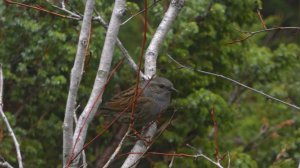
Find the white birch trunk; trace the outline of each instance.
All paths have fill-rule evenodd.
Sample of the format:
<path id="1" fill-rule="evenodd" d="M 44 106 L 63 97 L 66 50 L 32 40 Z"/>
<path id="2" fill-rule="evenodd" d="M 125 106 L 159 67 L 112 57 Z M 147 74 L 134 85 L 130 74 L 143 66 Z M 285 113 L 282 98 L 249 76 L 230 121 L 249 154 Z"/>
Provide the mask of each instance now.
<path id="1" fill-rule="evenodd" d="M 124 15 L 126 10 L 125 7 L 125 0 L 116 0 L 115 3 L 111 19 L 108 28 L 102 52 L 99 66 L 93 87 L 90 97 L 86 106 L 84 110 L 80 116 L 74 133 L 73 140 L 73 147 L 72 145 L 73 151 L 72 150 L 73 156 L 77 155 L 82 149 L 84 144 L 87 132 L 88 126 L 94 116 L 96 111 L 97 111 L 98 107 L 102 100 L 102 96 L 106 82 L 111 66 L 112 58 L 119 29 L 121 23 L 121 19 Z M 78 157 L 73 160 L 71 167 L 78 167 L 79 157 Z"/>
<path id="2" fill-rule="evenodd" d="M 95 3 L 94 0 L 87 0 L 80 33 L 77 47 L 77 51 L 76 56 L 73 67 L 71 71 L 71 75 L 70 84 L 67 102 L 65 112 L 65 114 L 63 126 L 63 165 L 65 166 L 71 152 L 73 136 L 73 115 L 75 108 L 78 89 L 80 84 L 83 72 L 85 55 L 87 50 L 90 33 L 91 27 L 91 23 L 94 6 Z"/>

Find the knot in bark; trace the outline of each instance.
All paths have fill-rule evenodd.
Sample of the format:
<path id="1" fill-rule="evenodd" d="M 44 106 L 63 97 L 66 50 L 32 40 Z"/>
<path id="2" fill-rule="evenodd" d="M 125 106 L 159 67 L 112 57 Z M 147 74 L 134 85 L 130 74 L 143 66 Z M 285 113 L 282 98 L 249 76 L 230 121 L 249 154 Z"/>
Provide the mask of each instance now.
<path id="1" fill-rule="evenodd" d="M 117 14 L 118 18 L 119 16 L 120 18 L 125 16 L 127 12 L 127 9 L 125 8 L 121 8 L 123 9 L 118 10 Z"/>
<path id="2" fill-rule="evenodd" d="M 171 4 L 178 9 L 181 9 L 184 5 L 184 0 L 172 0 Z"/>
<path id="3" fill-rule="evenodd" d="M 152 51 L 149 51 L 149 53 L 148 51 L 146 55 L 150 57 L 155 57 L 156 55 L 156 53 Z"/>
<path id="4" fill-rule="evenodd" d="M 82 40 L 81 38 L 81 43 L 85 48 L 88 44 L 88 42 L 87 38 L 83 38 Z"/>

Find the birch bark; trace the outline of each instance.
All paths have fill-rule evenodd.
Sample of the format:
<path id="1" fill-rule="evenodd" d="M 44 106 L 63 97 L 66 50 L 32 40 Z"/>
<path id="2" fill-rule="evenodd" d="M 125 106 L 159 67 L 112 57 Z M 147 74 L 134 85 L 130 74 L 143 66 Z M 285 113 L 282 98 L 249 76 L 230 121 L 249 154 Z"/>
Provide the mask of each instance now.
<path id="1" fill-rule="evenodd" d="M 87 0 L 86 3 L 81 29 L 78 42 L 76 55 L 73 67 L 71 71 L 70 83 L 68 96 L 67 101 L 63 126 L 63 165 L 65 166 L 70 154 L 72 146 L 73 132 L 73 115 L 75 108 L 78 89 L 80 84 L 83 72 L 85 55 L 87 50 L 90 33 L 91 27 L 92 16 L 95 2 L 94 0 Z"/>
<path id="2" fill-rule="evenodd" d="M 94 116 L 97 110 L 99 105 L 102 101 L 102 96 L 108 75 L 110 70 L 112 59 L 113 54 L 117 38 L 121 22 L 121 18 L 125 15 L 126 10 L 125 5 L 125 0 L 116 0 L 114 6 L 113 12 L 109 24 L 101 56 L 100 62 L 95 80 L 91 94 L 87 104 L 83 111 L 78 120 L 77 126 L 76 126 L 73 138 L 72 155 L 74 156 L 82 150 L 85 140 L 89 124 Z M 78 167 L 79 157 L 78 157 L 73 160 L 71 167 Z"/>

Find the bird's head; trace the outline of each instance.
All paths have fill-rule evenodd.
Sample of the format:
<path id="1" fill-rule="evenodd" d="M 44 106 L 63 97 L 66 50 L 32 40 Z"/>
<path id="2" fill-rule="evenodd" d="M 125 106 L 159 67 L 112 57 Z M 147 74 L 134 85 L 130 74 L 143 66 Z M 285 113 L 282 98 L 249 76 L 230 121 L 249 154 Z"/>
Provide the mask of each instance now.
<path id="1" fill-rule="evenodd" d="M 147 96 L 161 98 L 168 98 L 171 96 L 171 92 L 177 92 L 177 91 L 174 87 L 172 82 L 169 80 L 165 78 L 161 77 L 156 77 L 148 81 L 144 81 L 143 84 L 145 88 L 144 89 L 144 95 Z"/>

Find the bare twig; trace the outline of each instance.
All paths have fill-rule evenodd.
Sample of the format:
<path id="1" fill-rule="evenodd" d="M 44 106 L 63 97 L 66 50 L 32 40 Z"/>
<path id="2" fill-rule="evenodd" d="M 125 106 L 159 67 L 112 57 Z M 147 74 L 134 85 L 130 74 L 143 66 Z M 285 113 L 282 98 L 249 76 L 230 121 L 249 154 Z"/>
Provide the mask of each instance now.
<path id="1" fill-rule="evenodd" d="M 267 29 L 266 25 L 262 16 L 259 9 L 257 9 L 257 14 L 262 25 L 264 29 Z"/>
<path id="2" fill-rule="evenodd" d="M 0 167 L 3 168 L 13 168 L 13 166 L 8 163 L 8 162 L 4 160 L 5 161 L 0 161 Z"/>
<path id="3" fill-rule="evenodd" d="M 117 38 L 117 42 L 116 43 L 117 47 L 121 50 L 122 54 L 127 60 L 129 64 L 133 69 L 134 71 L 138 71 L 138 67 L 132 58 L 129 53 L 126 49 L 122 43 L 119 38 Z M 97 21 L 107 30 L 108 25 L 107 23 L 100 14 L 100 13 L 95 10 L 95 12 L 97 15 L 98 16 L 93 19 Z M 140 73 L 140 77 L 143 77 L 141 78 L 146 79 L 145 75 L 141 72 Z"/>
<path id="4" fill-rule="evenodd" d="M 125 139 L 128 135 L 129 134 L 131 129 L 130 128 L 129 126 L 128 129 L 126 133 L 123 137 L 119 143 L 119 144 L 112 155 L 111 156 L 107 162 L 103 167 L 103 168 L 107 168 L 109 165 L 114 159 L 120 150 L 123 144 Z"/>
<path id="5" fill-rule="evenodd" d="M 77 20 L 82 20 L 82 16 L 65 8 L 65 5 L 61 5 L 63 6 L 61 7 L 55 5 L 52 5 L 53 7 L 58 9 L 70 15 L 70 17 L 74 18 L 75 20 L 77 17 Z M 61 1 L 63 2 L 65 1 Z M 65 3 L 61 3 L 63 4 Z"/>
<path id="6" fill-rule="evenodd" d="M 83 161 L 82 166 L 84 168 L 86 168 L 88 164 L 87 165 L 85 150 L 84 150 L 81 152 L 82 156 L 82 163 Z M 81 106 L 79 104 L 74 111 L 74 115 L 73 116 L 75 124 L 76 126 L 78 121 L 76 113 L 77 109 Z"/>
<path id="7" fill-rule="evenodd" d="M 2 119 L 3 117 L 4 122 L 6 125 L 10 135 L 12 137 L 16 150 L 17 158 L 19 166 L 19 168 L 23 168 L 22 156 L 21 155 L 20 146 L 15 134 L 5 114 L 3 110 L 3 81 L 4 79 L 2 70 L 2 66 L 0 63 L 0 112 Z M 9 166 L 9 164 L 5 164 L 8 166 Z"/>
<path id="8" fill-rule="evenodd" d="M 257 34 L 264 32 L 268 32 L 276 30 L 300 30 L 300 27 L 272 27 L 274 28 L 270 28 L 254 31 L 251 32 L 247 31 L 239 31 L 242 33 L 246 34 L 246 36 L 240 39 L 234 40 L 233 41 L 228 43 L 229 44 L 237 43 L 240 42 L 244 41 Z"/>
<path id="9" fill-rule="evenodd" d="M 260 130 L 258 134 L 251 139 L 249 141 L 244 147 L 243 152 L 248 152 L 255 149 L 255 147 L 256 147 L 260 144 L 261 140 L 262 139 L 266 137 L 271 133 L 276 132 L 281 129 L 285 127 L 291 126 L 295 124 L 295 121 L 292 119 L 289 119 L 285 120 L 280 123 L 270 127 L 268 123 L 264 123 Z"/>
<path id="10" fill-rule="evenodd" d="M 125 135 L 128 129 L 128 124 L 116 124 L 118 125 L 116 131 L 115 131 L 111 133 L 115 136 L 114 137 L 108 145 L 107 143 L 107 146 L 102 153 L 102 156 L 98 159 L 96 163 L 96 167 L 101 167 L 101 168 L 107 163 L 111 156 L 113 154 L 120 144 L 120 143 Z M 86 146 L 85 144 L 84 149 Z M 105 130 L 107 130 L 106 128 Z"/>
<path id="11" fill-rule="evenodd" d="M 52 15 L 58 16 L 64 18 L 78 20 L 78 18 L 70 16 L 63 15 L 52 11 L 50 11 L 40 6 L 29 5 L 22 3 L 17 2 L 10 0 L 4 0 L 6 3 L 15 5 L 24 7 L 33 9 L 44 12 L 48 13 Z"/>
<path id="12" fill-rule="evenodd" d="M 146 9 L 142 9 L 142 10 L 136 13 L 131 16 L 120 25 L 124 25 L 125 24 L 133 18 L 142 13 L 146 10 Z M 149 5 L 147 9 L 148 9 L 152 8 L 153 7 L 160 1 L 162 0 L 156 0 L 150 5 Z"/>
<path id="13" fill-rule="evenodd" d="M 168 167 L 171 168 L 173 167 L 173 164 L 175 156 L 173 156 L 170 163 Z M 175 154 L 175 152 L 172 153 Z"/>
<path id="14" fill-rule="evenodd" d="M 179 153 L 168 153 L 152 152 L 147 152 L 146 155 L 158 155 L 179 157 L 188 157 L 198 159 L 196 158 L 202 157 L 210 162 L 216 166 L 220 168 L 224 168 L 223 167 L 220 163 L 214 161 L 207 156 L 201 153 L 194 154 L 192 155 L 193 154 Z M 128 154 L 133 155 L 140 155 L 144 153 L 133 153 L 131 152 Z M 132 165 L 130 168 L 133 167 Z M 189 147 L 191 147 L 190 144 Z"/>
<path id="15" fill-rule="evenodd" d="M 227 155 L 228 159 L 228 168 L 230 168 L 231 164 L 231 162 L 230 153 L 228 151 Z"/>
<path id="16" fill-rule="evenodd" d="M 201 73 L 207 75 L 215 76 L 229 81 L 233 83 L 243 87 L 252 91 L 260 94 L 272 100 L 279 102 L 288 106 L 294 108 L 298 110 L 300 110 L 300 107 L 296 105 L 289 103 L 274 97 L 261 91 L 248 86 L 239 82 L 235 80 L 230 78 L 223 75 L 210 72 L 192 68 L 193 67 L 186 66 L 180 63 L 168 54 L 168 57 L 172 60 L 178 65 L 181 67 L 179 68 L 184 68 L 192 71 Z"/>
<path id="17" fill-rule="evenodd" d="M 175 114 L 177 111 L 178 110 L 174 110 L 172 115 L 169 119 L 168 121 L 167 121 L 163 124 L 162 125 L 158 130 L 157 133 L 158 131 L 158 135 L 154 137 L 153 142 L 152 140 L 152 144 L 156 138 L 157 140 L 168 127 L 172 122 L 174 118 Z"/>
<path id="18" fill-rule="evenodd" d="M 146 135 L 144 136 L 146 137 L 150 140 L 151 140 L 150 144 L 148 144 L 146 150 L 139 154 L 140 156 L 138 157 L 142 158 L 147 152 L 151 146 L 152 146 L 156 139 L 158 139 L 162 134 L 168 127 L 171 123 L 172 122 L 176 112 L 178 111 L 176 110 L 175 109 L 172 115 L 169 120 L 162 125 L 158 130 L 159 131 L 153 130 L 152 132 L 147 133 L 145 134 L 149 134 L 151 133 L 151 135 L 150 137 Z M 130 168 L 136 166 L 139 160 L 137 159 L 132 165 Z M 158 136 L 157 134 L 156 136 L 152 138 L 153 134 L 152 136 L 152 133 L 155 134 L 157 132 L 158 132 Z M 157 125 L 156 123 L 152 123 L 152 125 L 150 125 L 150 127 L 155 125 L 156 127 Z M 145 129 L 149 131 L 150 128 L 142 128 Z M 134 156 L 135 152 L 134 152 L 130 152 L 133 153 Z"/>
<path id="19" fill-rule="evenodd" d="M 138 163 L 138 162 L 149 148 L 151 146 L 145 146 L 145 145 L 143 140 L 138 140 L 132 149 L 130 153 L 132 153 L 126 159 L 121 168 L 134 168 Z M 157 127 L 156 123 L 153 123 L 148 129 L 144 135 L 143 137 L 147 137 L 147 139 L 152 139 L 157 129 Z M 135 153 L 139 153 L 140 154 L 135 154 Z"/>
<path id="20" fill-rule="evenodd" d="M 220 168 L 222 168 L 224 167 L 220 164 L 219 159 L 216 161 L 214 161 L 207 156 L 203 154 L 201 150 L 199 150 L 192 146 L 188 144 L 187 145 L 187 146 L 194 150 L 196 152 L 198 152 L 194 155 L 192 156 L 195 158 L 202 157 L 210 162 Z"/>
<path id="21" fill-rule="evenodd" d="M 220 163 L 219 161 L 214 161 L 207 156 L 201 153 L 202 154 L 198 154 L 193 157 L 195 158 L 202 157 L 210 162 L 220 168 L 224 168 L 223 167 Z"/>

